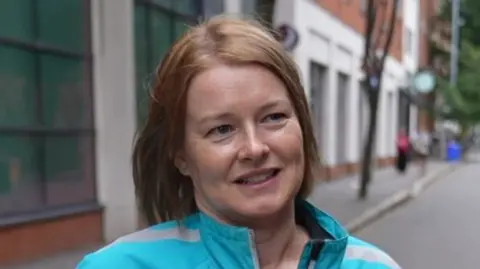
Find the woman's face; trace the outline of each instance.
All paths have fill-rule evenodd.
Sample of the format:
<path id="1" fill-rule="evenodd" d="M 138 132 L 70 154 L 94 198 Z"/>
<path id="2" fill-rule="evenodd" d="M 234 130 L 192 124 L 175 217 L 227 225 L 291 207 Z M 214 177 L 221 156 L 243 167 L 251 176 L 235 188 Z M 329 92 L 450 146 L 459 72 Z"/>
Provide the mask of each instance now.
<path id="1" fill-rule="evenodd" d="M 187 99 L 185 139 L 183 149 L 177 153 L 175 160 L 176 165 L 182 173 L 189 176 L 193 182 L 195 190 L 195 198 L 198 206 L 201 210 L 226 223 L 246 223 L 270 216 L 274 216 L 291 205 L 304 177 L 304 158 L 302 132 L 300 125 L 284 84 L 272 73 L 265 68 L 253 65 L 233 66 L 219 64 L 194 77 L 188 90 Z"/>

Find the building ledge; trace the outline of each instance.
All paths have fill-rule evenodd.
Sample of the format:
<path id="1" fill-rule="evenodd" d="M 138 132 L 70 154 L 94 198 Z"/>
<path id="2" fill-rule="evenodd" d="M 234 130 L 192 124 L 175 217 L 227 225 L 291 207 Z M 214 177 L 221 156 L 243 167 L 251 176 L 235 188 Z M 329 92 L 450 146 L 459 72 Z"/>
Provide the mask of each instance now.
<path id="1" fill-rule="evenodd" d="M 88 213 L 104 210 L 102 206 L 96 202 L 90 202 L 88 203 L 52 208 L 34 212 L 29 212 L 7 216 L 0 216 L 0 228 L 6 228 L 10 226 L 14 226 L 36 222 L 40 222 L 47 221 L 59 218 Z"/>

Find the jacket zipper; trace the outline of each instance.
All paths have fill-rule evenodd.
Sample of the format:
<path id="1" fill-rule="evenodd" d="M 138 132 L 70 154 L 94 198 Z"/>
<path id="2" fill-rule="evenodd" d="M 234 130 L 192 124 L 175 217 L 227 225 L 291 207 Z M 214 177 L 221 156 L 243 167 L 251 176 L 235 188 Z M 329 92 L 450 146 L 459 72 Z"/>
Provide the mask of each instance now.
<path id="1" fill-rule="evenodd" d="M 250 243 L 250 248 L 252 253 L 252 257 L 253 261 L 254 269 L 261 269 L 260 266 L 259 262 L 258 255 L 255 243 L 255 236 L 253 231 L 249 231 Z"/>

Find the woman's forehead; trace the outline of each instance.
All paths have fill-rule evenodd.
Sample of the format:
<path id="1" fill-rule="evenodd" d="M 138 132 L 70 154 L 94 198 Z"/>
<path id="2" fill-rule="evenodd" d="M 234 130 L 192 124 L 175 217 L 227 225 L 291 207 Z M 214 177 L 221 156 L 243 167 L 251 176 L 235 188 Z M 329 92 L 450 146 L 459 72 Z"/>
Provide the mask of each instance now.
<path id="1" fill-rule="evenodd" d="M 238 107 L 243 108 L 266 103 L 289 103 L 289 100 L 286 87 L 281 80 L 265 68 L 253 65 L 238 66 L 219 65 L 197 75 L 192 81 L 187 94 L 187 109 L 195 114 L 219 109 L 227 111 Z"/>

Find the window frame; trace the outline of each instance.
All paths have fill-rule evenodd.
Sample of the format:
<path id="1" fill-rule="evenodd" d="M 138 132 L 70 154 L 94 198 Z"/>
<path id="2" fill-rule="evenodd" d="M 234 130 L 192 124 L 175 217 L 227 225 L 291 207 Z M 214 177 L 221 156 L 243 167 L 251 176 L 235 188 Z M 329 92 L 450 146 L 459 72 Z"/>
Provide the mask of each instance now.
<path id="1" fill-rule="evenodd" d="M 94 103 L 93 80 L 93 63 L 91 17 L 91 0 L 80 0 L 83 8 L 81 17 L 83 17 L 82 34 L 84 46 L 81 52 L 46 43 L 39 42 L 40 34 L 39 20 L 41 0 L 33 0 L 32 14 L 33 30 L 33 37 L 35 41 L 25 41 L 9 37 L 0 36 L 0 46 L 19 49 L 33 54 L 33 59 L 35 103 L 35 115 L 36 123 L 28 126 L 19 127 L 0 125 L 0 136 L 7 136 L 15 138 L 29 138 L 41 140 L 38 144 L 35 158 L 38 163 L 39 183 L 40 187 L 41 205 L 36 209 L 21 211 L 14 210 L 5 212 L 0 211 L 0 226 L 73 213 L 98 208 L 95 172 L 96 171 Z M 49 104 L 42 102 L 45 90 L 42 84 L 42 67 L 41 57 L 46 55 L 81 61 L 83 78 L 83 91 L 86 96 L 88 104 L 88 125 L 80 127 L 46 127 L 45 122 L 44 107 Z M 89 161 L 88 167 L 81 167 L 88 170 L 89 176 L 80 179 L 85 185 L 79 190 L 94 198 L 78 202 L 61 202 L 57 205 L 49 205 L 49 197 L 57 197 L 56 192 L 48 190 L 47 167 L 47 150 L 46 145 L 48 139 L 55 139 L 56 137 L 65 138 L 77 138 L 81 141 L 86 138 L 88 142 Z"/>
<path id="2" fill-rule="evenodd" d="M 135 95 L 137 107 L 136 110 L 137 127 L 140 127 L 143 121 L 144 121 L 139 104 L 141 101 L 140 91 L 145 91 L 145 87 L 137 85 L 144 85 L 144 83 L 138 83 L 147 81 L 150 82 L 148 76 L 154 71 L 152 68 L 157 65 L 160 59 L 154 59 L 154 54 L 152 53 L 154 44 L 154 38 L 152 34 L 152 18 L 155 13 L 164 14 L 170 22 L 175 22 L 179 20 L 189 23 L 196 24 L 205 17 L 205 8 L 203 0 L 198 0 L 192 1 L 194 5 L 194 11 L 190 14 L 179 12 L 173 8 L 173 3 L 178 0 L 170 0 L 170 7 L 167 7 L 155 2 L 154 0 L 135 0 L 133 11 L 135 17 L 135 11 L 137 7 L 144 8 L 145 12 L 145 23 L 143 31 L 145 38 L 146 47 L 145 54 L 147 55 L 145 63 L 142 63 L 146 65 L 141 67 L 145 70 L 147 70 L 143 77 L 135 76 L 136 83 Z M 175 23 L 171 23 L 168 28 L 168 39 L 172 44 L 176 39 Z M 135 54 L 135 66 L 137 70 L 140 65 Z M 137 42 L 136 37 L 134 41 L 135 51 L 136 51 Z M 136 19 L 134 19 L 135 24 Z"/>

